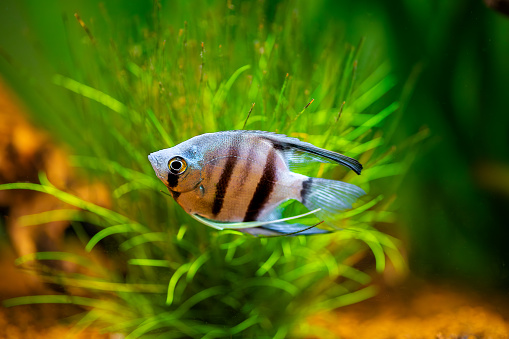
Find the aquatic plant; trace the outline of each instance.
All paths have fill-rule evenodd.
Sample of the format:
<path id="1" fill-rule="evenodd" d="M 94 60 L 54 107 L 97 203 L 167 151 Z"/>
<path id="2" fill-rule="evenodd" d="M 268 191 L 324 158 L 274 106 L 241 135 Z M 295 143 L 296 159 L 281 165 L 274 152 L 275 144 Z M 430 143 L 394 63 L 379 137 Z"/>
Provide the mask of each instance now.
<path id="1" fill-rule="evenodd" d="M 306 35 L 305 4 L 294 2 L 274 4 L 243 2 L 239 4 L 179 1 L 172 3 L 155 2 L 150 9 L 135 6 L 117 13 L 103 3 L 72 18 L 65 8 L 59 44 L 50 54 L 35 52 L 34 56 L 45 66 L 39 73 L 31 73 L 29 64 L 11 57 L 1 61 L 1 70 L 25 100 L 35 120 L 72 149 L 72 164 L 110 184 L 114 205 L 111 210 L 83 200 L 53 185 L 41 174 L 39 183 L 13 183 L 1 185 L 0 189 L 28 189 L 48 193 L 82 211 L 56 211 L 30 217 L 33 223 L 55 220 L 86 221 L 97 226 L 100 231 L 89 239 L 73 224 L 87 251 L 97 251 L 96 245 L 106 238 L 115 238 L 125 267 L 111 270 L 94 264 L 89 257 L 74 253 L 42 252 L 19 258 L 17 264 L 35 260 L 67 260 L 89 268 L 90 274 L 55 272 L 42 278 L 46 281 L 60 284 L 77 293 L 16 298 L 5 302 L 6 307 L 29 303 L 70 303 L 84 306 L 84 312 L 76 318 L 76 332 L 91 325 L 108 332 L 126 333 L 128 339 L 142 336 L 219 338 L 239 335 L 284 338 L 304 317 L 319 310 L 331 309 L 366 299 L 377 292 L 370 275 L 355 266 L 363 257 L 374 256 L 377 272 L 383 272 L 388 261 L 401 271 L 405 267 L 395 239 L 377 230 L 375 225 L 394 223 L 394 192 L 383 192 L 376 184 L 386 177 L 394 191 L 400 179 L 390 179 L 405 172 L 406 162 L 396 161 L 394 149 L 386 141 L 386 132 L 394 128 L 384 122 L 400 107 L 388 93 L 396 83 L 388 65 L 369 58 L 362 49 L 363 38 L 355 46 L 337 39 L 342 30 L 334 26 L 318 36 Z M 165 189 L 153 172 L 146 155 L 201 133 L 244 128 L 277 131 L 359 159 L 366 168 L 360 176 L 340 168 L 325 165 L 307 170 L 317 177 L 322 175 L 359 185 L 369 194 L 353 209 L 338 216 L 336 226 L 343 230 L 323 236 L 303 237 L 253 238 L 231 230 L 219 232 L 196 222 L 160 191 Z"/>

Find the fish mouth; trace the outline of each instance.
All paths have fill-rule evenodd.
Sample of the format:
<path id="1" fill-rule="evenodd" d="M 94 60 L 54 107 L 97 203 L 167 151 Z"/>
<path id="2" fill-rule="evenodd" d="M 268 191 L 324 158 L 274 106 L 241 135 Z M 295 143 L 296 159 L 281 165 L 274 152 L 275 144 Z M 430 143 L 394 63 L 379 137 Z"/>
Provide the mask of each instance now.
<path id="1" fill-rule="evenodd" d="M 156 166 L 160 164 L 161 158 L 158 153 L 160 152 L 158 151 L 154 152 L 153 152 L 148 155 L 148 159 L 152 165 L 152 166 Z"/>
<path id="2" fill-rule="evenodd" d="M 164 177 L 168 174 L 166 174 L 164 169 L 164 165 L 162 164 L 163 160 L 160 155 L 158 150 L 155 152 L 151 153 L 148 155 L 148 159 L 157 177 L 166 185 L 167 181 L 168 180 Z"/>
<path id="3" fill-rule="evenodd" d="M 155 161 L 156 163 L 154 153 L 150 153 L 148 156 L 148 159 L 151 164 L 154 165 Z"/>
<path id="4" fill-rule="evenodd" d="M 158 164 L 159 166 L 157 156 L 154 154 L 158 152 L 153 152 L 155 153 L 151 153 L 148 155 L 148 159 L 151 164 L 151 165 L 156 173 L 157 174 L 159 175 Z"/>

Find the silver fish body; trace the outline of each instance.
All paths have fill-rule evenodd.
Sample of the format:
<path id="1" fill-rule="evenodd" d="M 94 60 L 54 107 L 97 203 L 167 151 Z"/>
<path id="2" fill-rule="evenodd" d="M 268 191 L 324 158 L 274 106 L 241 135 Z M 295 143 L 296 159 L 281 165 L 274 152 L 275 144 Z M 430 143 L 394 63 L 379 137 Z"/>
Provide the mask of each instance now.
<path id="1" fill-rule="evenodd" d="M 311 161 L 339 163 L 348 167 L 360 174 L 362 167 L 356 160 L 337 153 L 322 149 L 294 138 L 262 131 L 226 131 L 196 136 L 171 148 L 161 150 L 150 154 L 149 159 L 157 175 L 167 187 L 175 200 L 187 213 L 218 222 L 228 223 L 278 219 L 277 207 L 286 200 L 293 199 L 298 200 L 310 209 L 321 208 L 322 215 L 336 213 L 351 207 L 352 203 L 365 192 L 356 186 L 338 181 L 308 177 L 291 171 L 292 167 Z M 258 229 L 248 229 L 249 234 L 282 234 L 303 231 L 305 226 L 298 224 L 275 223 Z M 320 233 L 324 231 L 318 230 L 309 230 L 303 234 Z"/>

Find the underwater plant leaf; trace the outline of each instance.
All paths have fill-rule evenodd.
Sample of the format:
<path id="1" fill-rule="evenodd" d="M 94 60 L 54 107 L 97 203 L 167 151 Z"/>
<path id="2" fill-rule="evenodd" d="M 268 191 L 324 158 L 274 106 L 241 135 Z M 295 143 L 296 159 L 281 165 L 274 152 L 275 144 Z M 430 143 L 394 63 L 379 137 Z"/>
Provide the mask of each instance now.
<path id="1" fill-rule="evenodd" d="M 383 120 L 399 108 L 399 103 L 392 103 L 382 111 L 375 115 L 360 126 L 356 128 L 351 132 L 344 137 L 350 140 L 354 140 L 360 137 L 360 136 L 379 124 Z"/>
<path id="2" fill-rule="evenodd" d="M 154 113 L 151 109 L 147 109 L 147 114 L 154 125 L 160 134 L 164 141 L 168 147 L 171 146 L 175 145 L 175 143 L 171 138 L 170 136 L 163 127 L 159 120 L 157 118 Z"/>
<path id="3" fill-rule="evenodd" d="M 245 282 L 246 283 L 238 288 L 240 289 L 244 289 L 257 286 L 263 286 L 272 288 L 276 288 L 282 290 L 286 292 L 292 296 L 296 296 L 298 292 L 298 288 L 293 284 L 281 279 L 276 278 L 262 277 L 256 277 L 258 278 L 253 278 Z"/>
<path id="4" fill-rule="evenodd" d="M 72 296 L 64 295 L 39 295 L 35 296 L 26 296 L 13 298 L 5 300 L 2 302 L 5 307 L 12 307 L 21 305 L 36 304 L 49 304 L 53 303 L 58 304 L 72 304 L 93 307 L 97 309 L 101 309 L 117 313 L 119 311 L 118 304 L 113 301 L 108 301 L 85 297 Z"/>
<path id="5" fill-rule="evenodd" d="M 317 309 L 329 310 L 352 304 L 356 303 L 360 301 L 365 300 L 374 296 L 378 293 L 378 287 L 371 285 L 356 291 L 339 296 L 338 297 L 329 299 L 317 305 Z"/>
<path id="6" fill-rule="evenodd" d="M 74 209 L 54 209 L 56 210 L 47 211 L 35 214 L 23 215 L 18 220 L 20 227 L 38 225 L 51 222 L 60 221 L 85 221 L 86 219 L 82 216 L 82 212 L 78 210 Z"/>
<path id="7" fill-rule="evenodd" d="M 163 232 L 151 232 L 149 233 L 144 233 L 133 237 L 120 244 L 119 249 L 122 251 L 126 251 L 136 246 L 149 242 L 153 242 L 164 241 L 166 240 L 166 236 L 167 234 Z"/>
<path id="8" fill-rule="evenodd" d="M 281 251 L 279 250 L 275 250 L 271 255 L 261 266 L 255 273 L 256 276 L 262 276 L 274 266 L 277 262 L 281 256 Z"/>
<path id="9" fill-rule="evenodd" d="M 124 104 L 110 96 L 98 90 L 61 75 L 57 74 L 53 77 L 53 82 L 57 85 L 61 86 L 67 89 L 83 96 L 96 101 L 100 103 L 114 111 L 120 114 L 125 114 L 128 109 Z"/>
<path id="10" fill-rule="evenodd" d="M 188 283 L 192 281 L 194 277 L 202 265 L 208 260 L 209 260 L 210 256 L 209 252 L 205 252 L 196 259 L 191 265 L 188 271 L 187 272 L 186 280 Z"/>
<path id="11" fill-rule="evenodd" d="M 75 196 L 57 189 L 52 186 L 47 186 L 31 183 L 12 183 L 8 184 L 4 184 L 0 185 L 0 190 L 25 189 L 47 193 L 66 203 L 91 212 L 112 221 L 122 223 L 128 223 L 132 222 L 128 218 L 117 213 L 111 210 L 94 204 L 83 200 Z"/>
<path id="12" fill-rule="evenodd" d="M 175 311 L 173 315 L 176 317 L 180 317 L 184 315 L 187 311 L 195 305 L 204 300 L 227 292 L 226 288 L 223 286 L 215 286 L 208 288 L 197 293 L 193 295 L 180 305 Z"/>
<path id="13" fill-rule="evenodd" d="M 43 279 L 49 281 L 47 282 L 61 283 L 67 286 L 95 290 L 125 293 L 144 293 L 165 294 L 167 286 L 160 284 L 142 284 L 115 282 L 108 281 L 92 278 L 84 278 L 84 279 L 68 277 L 59 277 L 53 279 L 51 277 Z"/>
<path id="14" fill-rule="evenodd" d="M 377 204 L 378 203 L 383 199 L 383 195 L 380 195 L 375 198 L 363 204 L 348 211 L 346 211 L 342 213 L 338 216 L 338 219 L 341 219 L 350 218 L 363 212 L 366 211 Z"/>
<path id="15" fill-rule="evenodd" d="M 144 233 L 150 230 L 139 224 L 122 224 L 120 225 L 113 225 L 106 228 L 102 230 L 97 233 L 90 239 L 85 248 L 86 251 L 89 252 L 95 247 L 95 245 L 106 237 L 110 235 L 122 233 L 133 232 Z"/>
<path id="16" fill-rule="evenodd" d="M 36 260 L 55 260 L 66 261 L 74 263 L 84 267 L 89 267 L 93 264 L 88 258 L 69 252 L 53 252 L 50 251 L 46 252 L 40 252 L 30 253 L 20 257 L 15 260 L 15 265 L 22 265 L 28 262 Z"/>
<path id="17" fill-rule="evenodd" d="M 168 286 L 166 302 L 167 305 L 171 305 L 173 303 L 174 299 L 174 294 L 176 286 L 179 280 L 189 269 L 191 265 L 191 263 L 187 263 L 182 265 L 175 271 L 170 280 Z"/>
<path id="18" fill-rule="evenodd" d="M 146 266 L 161 267 L 165 267 L 174 268 L 174 263 L 167 261 L 169 260 L 151 259 L 129 259 L 127 264 L 134 265 Z"/>

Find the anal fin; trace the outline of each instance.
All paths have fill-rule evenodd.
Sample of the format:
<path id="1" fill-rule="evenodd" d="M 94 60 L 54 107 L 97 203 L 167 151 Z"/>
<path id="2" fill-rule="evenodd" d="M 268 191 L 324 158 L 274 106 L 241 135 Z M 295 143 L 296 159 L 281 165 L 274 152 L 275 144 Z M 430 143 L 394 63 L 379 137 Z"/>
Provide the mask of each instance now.
<path id="1" fill-rule="evenodd" d="M 292 224 L 284 222 L 280 222 L 262 226 L 261 228 L 276 232 L 276 235 L 286 236 L 309 235 L 330 233 L 330 231 L 320 229 L 316 227 L 324 221 L 311 226 L 302 224 Z"/>

